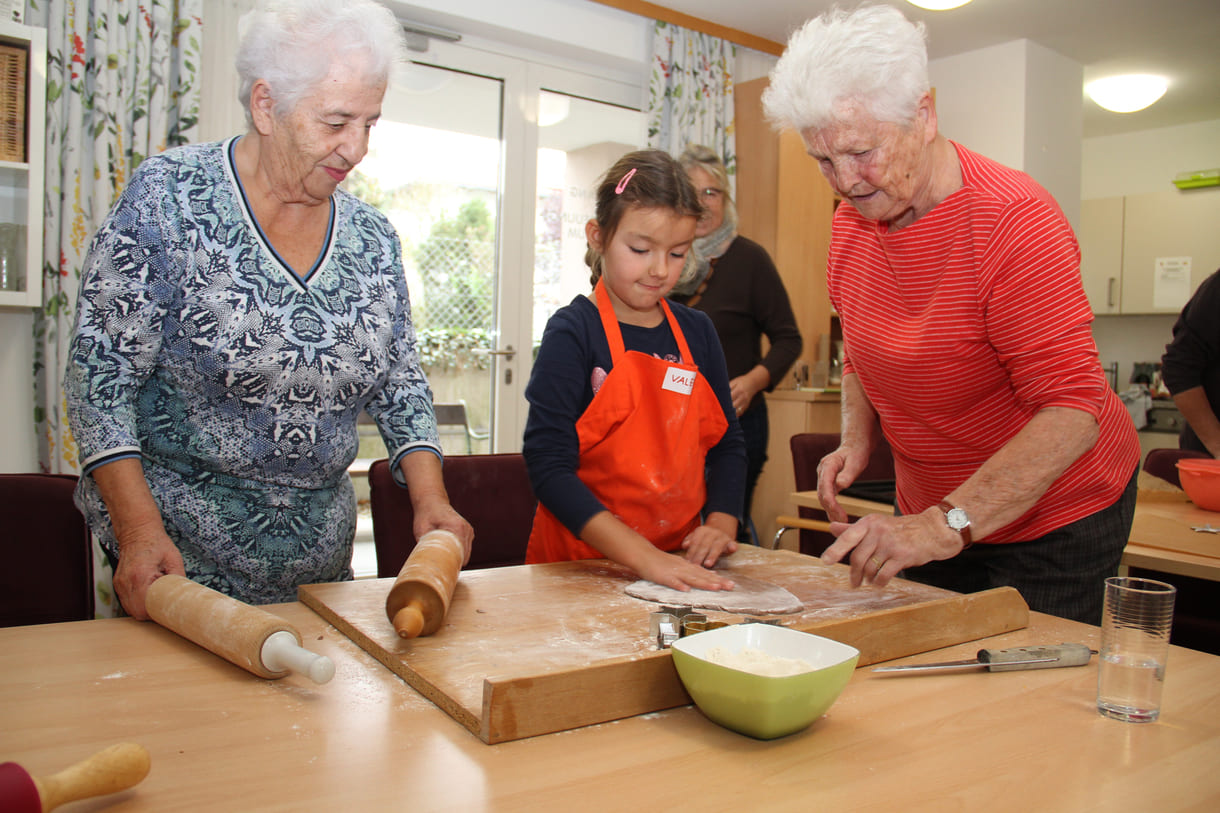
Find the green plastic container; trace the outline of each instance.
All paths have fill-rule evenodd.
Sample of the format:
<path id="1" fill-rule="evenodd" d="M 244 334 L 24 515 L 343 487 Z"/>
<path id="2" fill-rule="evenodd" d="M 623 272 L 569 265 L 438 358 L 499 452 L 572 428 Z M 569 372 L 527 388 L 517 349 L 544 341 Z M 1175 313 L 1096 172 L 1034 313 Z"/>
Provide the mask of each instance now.
<path id="1" fill-rule="evenodd" d="M 724 627 L 683 637 L 671 646 L 674 664 L 687 691 L 703 714 L 713 721 L 734 731 L 759 739 L 774 739 L 803 730 L 828 710 L 850 680 L 859 656 L 856 648 L 822 637 L 770 624 L 743 624 Z M 805 661 L 812 667 L 811 671 L 780 677 L 763 676 L 711 662 L 707 658 L 708 651 L 718 647 L 735 654 L 745 649 L 757 650 L 769 655 Z"/>

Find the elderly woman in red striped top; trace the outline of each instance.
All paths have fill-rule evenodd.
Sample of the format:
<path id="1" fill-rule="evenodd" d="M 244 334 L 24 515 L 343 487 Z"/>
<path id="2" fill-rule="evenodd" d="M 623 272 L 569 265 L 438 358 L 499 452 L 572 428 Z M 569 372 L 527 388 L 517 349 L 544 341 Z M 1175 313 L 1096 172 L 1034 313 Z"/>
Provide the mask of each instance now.
<path id="1" fill-rule="evenodd" d="M 1032 609 L 1098 624 L 1105 577 L 1116 573 L 1132 519 L 1140 447 L 1131 420 L 1102 373 L 1090 328 L 1092 315 L 1079 278 L 1079 249 L 1071 227 L 1052 197 L 1030 178 L 940 136 L 928 82 L 925 31 L 891 7 L 828 12 L 796 31 L 774 70 L 764 102 L 769 119 L 796 130 L 844 204 L 836 211 L 828 268 L 829 295 L 841 319 L 845 345 L 842 444 L 819 463 L 819 496 L 828 509 L 837 539 L 822 556 L 828 562 L 850 561 L 852 582 L 885 585 L 896 575 L 962 592 L 1009 585 L 1018 588 Z M 835 495 L 861 472 L 881 432 L 894 448 L 898 517 L 869 516 L 849 525 Z"/>

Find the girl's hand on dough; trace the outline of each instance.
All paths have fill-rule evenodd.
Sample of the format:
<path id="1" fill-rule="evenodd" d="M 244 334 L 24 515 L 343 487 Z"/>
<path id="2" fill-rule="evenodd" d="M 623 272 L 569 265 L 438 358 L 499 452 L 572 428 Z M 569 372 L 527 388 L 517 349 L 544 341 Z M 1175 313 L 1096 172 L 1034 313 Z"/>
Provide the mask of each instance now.
<path id="1" fill-rule="evenodd" d="M 646 580 L 681 591 L 692 589 L 714 590 L 731 590 L 735 586 L 733 581 L 713 571 L 688 561 L 676 555 L 666 553 L 654 548 L 656 557 L 650 556 L 645 564 L 639 568 L 639 575 Z"/>
<path id="2" fill-rule="evenodd" d="M 709 525 L 702 525 L 690 533 L 682 543 L 682 549 L 686 551 L 685 556 L 686 561 L 708 568 L 714 567 L 721 556 L 728 555 L 736 552 L 738 546 L 736 541 L 722 530 Z"/>

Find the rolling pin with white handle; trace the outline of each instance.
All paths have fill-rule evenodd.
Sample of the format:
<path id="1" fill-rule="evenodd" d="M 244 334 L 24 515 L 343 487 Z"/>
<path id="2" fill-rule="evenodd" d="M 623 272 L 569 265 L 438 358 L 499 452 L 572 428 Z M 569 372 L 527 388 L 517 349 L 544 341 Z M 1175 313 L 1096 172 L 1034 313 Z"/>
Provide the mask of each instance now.
<path id="1" fill-rule="evenodd" d="M 330 659 L 302 648 L 300 633 L 291 625 L 267 612 L 177 575 L 162 575 L 149 587 L 146 599 L 147 612 L 154 621 L 256 675 L 270 679 L 281 678 L 292 672 L 304 674 L 317 683 L 325 683 L 333 677 L 334 666 Z"/>
<path id="2" fill-rule="evenodd" d="M 78 763 L 50 776 L 36 778 L 18 764 L 12 762 L 0 764 L 0 810 L 16 813 L 46 813 L 66 803 L 92 797 L 115 793 L 133 787 L 145 778 L 150 769 L 150 758 L 146 749 L 135 743 L 121 743 L 109 747 Z"/>
<path id="3" fill-rule="evenodd" d="M 465 556 L 465 550 L 461 541 L 452 533 L 437 529 L 424 534 L 402 567 L 387 597 L 386 614 L 400 637 L 409 639 L 434 633 L 440 626 L 448 610 Z"/>

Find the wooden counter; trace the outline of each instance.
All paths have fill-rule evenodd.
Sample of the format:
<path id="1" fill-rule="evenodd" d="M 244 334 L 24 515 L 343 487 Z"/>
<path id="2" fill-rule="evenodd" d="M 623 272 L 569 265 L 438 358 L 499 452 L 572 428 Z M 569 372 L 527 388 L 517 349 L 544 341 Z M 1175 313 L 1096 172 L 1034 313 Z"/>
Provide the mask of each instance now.
<path id="1" fill-rule="evenodd" d="M 202 810 L 297 811 L 839 810 L 843 811 L 1044 810 L 1220 810 L 1220 658 L 1174 647 L 1169 659 L 1162 721 L 1142 726 L 1102 718 L 1095 710 L 1096 665 L 1061 670 L 885 677 L 860 669 L 829 714 L 804 732 L 770 742 L 755 741 L 720 728 L 690 706 L 498 745 L 486 745 L 301 604 L 267 608 L 296 625 L 308 646 L 336 661 L 336 677 L 321 687 L 293 675 L 277 682 L 259 679 L 155 625 L 120 619 L 0 630 L 0 760 L 15 760 L 37 775 L 50 774 L 116 741 L 142 742 L 152 754 L 152 773 L 134 790 L 61 808 L 67 813 Z M 1098 628 L 1035 614 L 1029 628 L 986 640 L 988 647 L 1070 641 L 1097 645 Z M 896 661 L 919 662 L 973 656 L 977 642 Z"/>

